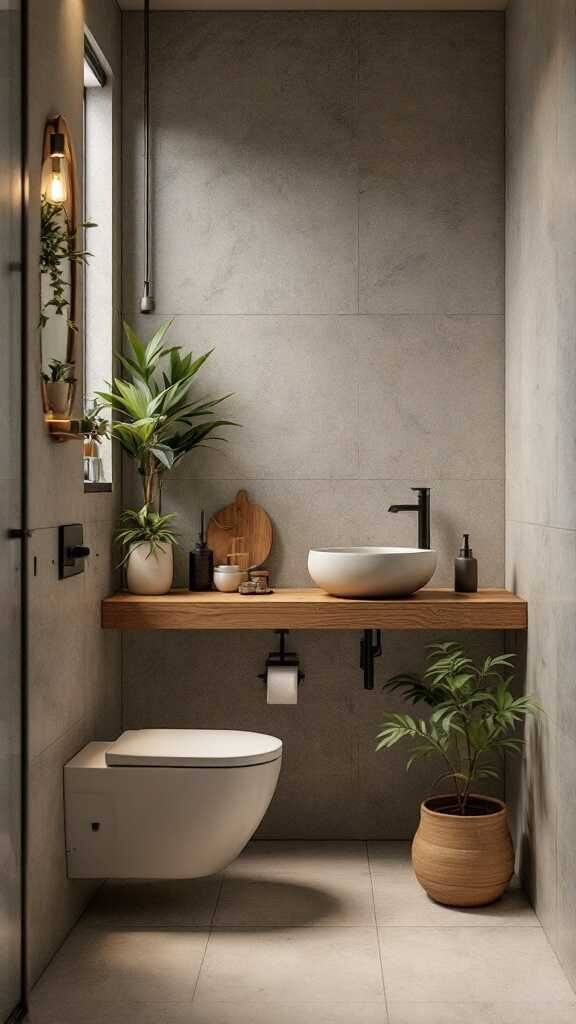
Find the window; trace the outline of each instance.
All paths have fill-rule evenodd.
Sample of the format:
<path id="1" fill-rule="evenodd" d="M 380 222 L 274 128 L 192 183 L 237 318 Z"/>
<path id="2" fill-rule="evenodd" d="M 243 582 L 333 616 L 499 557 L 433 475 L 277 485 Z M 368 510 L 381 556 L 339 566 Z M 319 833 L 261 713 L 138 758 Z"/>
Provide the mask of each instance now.
<path id="1" fill-rule="evenodd" d="M 84 280 L 84 399 L 86 413 L 93 408 L 97 393 L 112 377 L 114 325 L 113 264 L 113 130 L 112 77 L 91 38 L 85 36 L 84 87 L 84 219 L 98 225 L 85 231 L 85 248 L 92 254 L 85 269 Z M 86 490 L 110 490 L 112 482 L 112 450 L 110 440 L 105 438 L 97 445 L 85 445 L 84 477 Z"/>

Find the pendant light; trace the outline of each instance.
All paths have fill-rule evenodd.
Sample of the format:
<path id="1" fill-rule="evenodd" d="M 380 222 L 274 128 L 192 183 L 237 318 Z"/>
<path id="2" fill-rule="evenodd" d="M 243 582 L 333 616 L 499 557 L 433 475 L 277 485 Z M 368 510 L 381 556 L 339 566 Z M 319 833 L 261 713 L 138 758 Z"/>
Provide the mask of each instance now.
<path id="1" fill-rule="evenodd" d="M 146 315 L 155 311 L 155 301 L 151 293 L 150 270 L 150 108 L 149 100 L 150 90 L 150 0 L 144 0 L 144 236 L 145 254 L 144 277 L 144 288 L 140 303 L 140 312 Z"/>

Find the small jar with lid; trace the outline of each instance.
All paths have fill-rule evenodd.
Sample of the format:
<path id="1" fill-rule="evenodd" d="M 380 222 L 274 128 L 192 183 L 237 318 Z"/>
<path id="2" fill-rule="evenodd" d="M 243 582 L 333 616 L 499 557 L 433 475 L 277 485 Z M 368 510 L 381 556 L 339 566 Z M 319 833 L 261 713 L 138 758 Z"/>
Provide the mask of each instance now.
<path id="1" fill-rule="evenodd" d="M 214 570 L 214 584 L 217 590 L 225 593 L 229 593 L 238 591 L 239 585 L 245 578 L 245 574 L 237 564 L 225 564 L 216 566 Z"/>

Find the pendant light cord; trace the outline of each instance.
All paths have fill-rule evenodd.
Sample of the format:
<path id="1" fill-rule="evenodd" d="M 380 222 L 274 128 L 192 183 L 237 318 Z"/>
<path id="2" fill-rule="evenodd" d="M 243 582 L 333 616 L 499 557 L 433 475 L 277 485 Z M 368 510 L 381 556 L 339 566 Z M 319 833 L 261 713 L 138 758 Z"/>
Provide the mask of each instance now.
<path id="1" fill-rule="evenodd" d="M 144 289 L 140 304 L 142 313 L 152 313 L 155 308 L 155 303 L 150 291 L 150 0 L 145 0 L 144 5 L 144 224 L 145 246 Z"/>

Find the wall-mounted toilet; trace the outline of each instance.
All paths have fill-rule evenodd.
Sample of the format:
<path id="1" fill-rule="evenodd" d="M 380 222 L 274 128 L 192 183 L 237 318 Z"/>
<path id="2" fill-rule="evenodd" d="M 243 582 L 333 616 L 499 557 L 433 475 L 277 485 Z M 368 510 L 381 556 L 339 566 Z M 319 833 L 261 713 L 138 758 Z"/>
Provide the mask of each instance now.
<path id="1" fill-rule="evenodd" d="M 282 760 L 282 742 L 278 738 L 256 733 L 226 730 L 195 730 L 146 729 L 125 732 L 114 742 L 90 742 L 64 768 L 68 876 L 72 878 L 193 878 L 217 873 L 237 857 L 257 828 L 274 795 Z"/>

